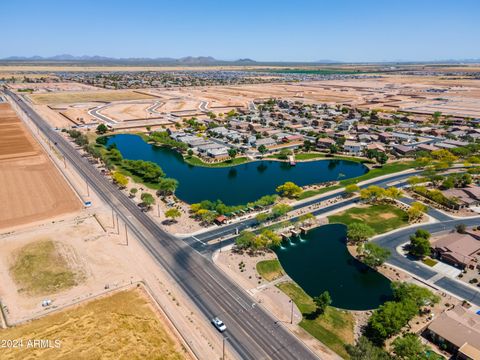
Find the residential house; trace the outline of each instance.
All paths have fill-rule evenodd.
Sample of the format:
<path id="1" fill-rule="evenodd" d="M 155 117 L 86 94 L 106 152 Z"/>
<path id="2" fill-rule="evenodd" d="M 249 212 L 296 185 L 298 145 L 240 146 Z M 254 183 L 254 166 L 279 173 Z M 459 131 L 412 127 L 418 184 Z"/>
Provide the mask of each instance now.
<path id="1" fill-rule="evenodd" d="M 462 234 L 455 232 L 443 236 L 432 245 L 434 256 L 445 262 L 460 268 L 474 268 L 478 266 L 479 255 L 480 251 L 480 241 L 476 235 L 469 233 Z"/>
<path id="2" fill-rule="evenodd" d="M 356 155 L 360 155 L 362 152 L 363 146 L 361 143 L 353 141 L 347 140 L 345 142 L 343 147 L 344 151 L 350 154 Z"/>
<path id="3" fill-rule="evenodd" d="M 465 360 L 480 360 L 480 316 L 471 312 L 460 306 L 456 306 L 452 309 L 442 313 L 430 323 L 424 333 L 425 336 L 434 343 L 447 348 L 448 351 L 454 355 L 452 359 Z"/>

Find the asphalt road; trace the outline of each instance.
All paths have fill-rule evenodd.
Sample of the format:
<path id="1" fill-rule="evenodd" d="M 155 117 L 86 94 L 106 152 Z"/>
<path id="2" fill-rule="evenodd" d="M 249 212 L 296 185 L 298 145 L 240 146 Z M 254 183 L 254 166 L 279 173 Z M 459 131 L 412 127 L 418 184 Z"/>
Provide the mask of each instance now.
<path id="1" fill-rule="evenodd" d="M 220 271 L 211 261 L 177 238 L 163 231 L 148 215 L 144 213 L 114 185 L 74 149 L 69 142 L 53 129 L 24 102 L 16 94 L 6 91 L 29 116 L 36 125 L 59 150 L 89 184 L 99 196 L 117 212 L 121 220 L 128 226 L 129 232 L 134 234 L 148 252 L 174 280 L 177 286 L 182 289 L 203 314 L 206 321 L 218 315 L 227 326 L 226 336 L 229 344 L 242 359 L 314 359 L 318 358 L 308 348 L 259 305 L 245 292 Z"/>
<path id="2" fill-rule="evenodd" d="M 415 232 L 419 228 L 427 230 L 431 233 L 436 233 L 454 231 L 455 225 L 463 223 L 468 226 L 476 226 L 480 225 L 480 217 L 475 218 L 470 218 L 450 220 L 429 224 L 425 224 L 401 230 L 394 233 L 385 235 L 372 240 L 375 243 L 390 250 L 392 256 L 386 261 L 390 264 L 407 271 L 423 281 L 427 281 L 437 275 L 437 271 L 421 265 L 409 258 L 397 252 L 397 248 L 403 244 L 409 242 L 409 236 Z M 450 278 L 442 276 L 432 283 L 455 295 L 460 298 L 465 299 L 480 307 L 480 295 L 478 289 Z"/>

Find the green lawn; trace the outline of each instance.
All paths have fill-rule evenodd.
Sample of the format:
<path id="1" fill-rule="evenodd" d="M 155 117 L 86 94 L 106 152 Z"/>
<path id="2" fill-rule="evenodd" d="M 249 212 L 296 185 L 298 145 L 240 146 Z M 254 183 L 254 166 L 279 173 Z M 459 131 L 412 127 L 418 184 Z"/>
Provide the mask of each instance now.
<path id="1" fill-rule="evenodd" d="M 376 177 L 387 175 L 406 170 L 413 168 L 417 165 L 415 161 L 408 161 L 406 162 L 398 162 L 384 165 L 382 168 L 375 168 L 371 170 L 367 173 L 358 177 L 343 180 L 339 181 L 339 185 L 335 185 L 327 187 L 317 190 L 307 190 L 302 192 L 298 197 L 299 200 L 305 199 L 311 197 L 344 187 L 351 184 L 355 184 L 364 181 L 372 179 Z M 345 158 L 338 157 L 327 159 L 341 159 L 355 161 L 360 162 L 360 159 L 343 157 Z"/>
<path id="2" fill-rule="evenodd" d="M 185 162 L 191 165 L 198 166 L 215 168 L 216 167 L 227 167 L 231 166 L 238 165 L 248 162 L 250 160 L 246 157 L 241 157 L 235 158 L 231 160 L 227 160 L 222 162 L 214 163 L 207 163 L 203 161 L 199 158 L 195 156 L 185 156 L 184 159 Z"/>
<path id="3" fill-rule="evenodd" d="M 306 153 L 299 153 L 295 154 L 295 160 L 300 161 L 317 159 L 334 160 L 346 160 L 355 162 L 368 163 L 372 161 L 360 158 L 345 156 L 340 156 L 335 155 L 331 156 L 326 156 L 330 154 L 328 154 L 317 152 L 310 152 Z M 276 159 L 280 159 L 280 154 L 273 154 L 266 157 L 267 158 Z"/>
<path id="4" fill-rule="evenodd" d="M 353 178 L 341 180 L 340 183 L 343 186 L 354 184 L 371 179 L 377 177 L 391 174 L 414 168 L 416 167 L 416 161 L 406 161 L 404 162 L 397 162 L 383 165 L 381 168 L 376 168 L 372 169 L 367 173 L 361 176 Z"/>
<path id="5" fill-rule="evenodd" d="M 282 267 L 280 263 L 277 259 L 273 260 L 266 260 L 258 262 L 256 266 L 257 271 L 264 279 L 268 281 L 272 281 L 284 275 L 284 272 Z"/>
<path id="6" fill-rule="evenodd" d="M 296 198 L 300 200 L 308 198 L 314 196 L 318 195 L 334 190 L 341 188 L 343 187 L 340 185 L 334 185 L 332 186 L 325 187 L 317 190 L 307 190 L 302 192 L 301 194 Z"/>
<path id="7" fill-rule="evenodd" d="M 315 311 L 315 305 L 311 297 L 307 294 L 297 285 L 291 282 L 284 282 L 276 286 L 291 298 L 302 313 L 303 318 L 299 325 L 310 334 L 316 338 L 345 359 L 350 358 L 345 349 L 345 344 L 354 344 L 354 316 L 348 312 L 337 309 L 333 307 L 328 307 L 325 313 L 314 319 L 308 319 L 307 315 Z"/>
<path id="8" fill-rule="evenodd" d="M 328 216 L 329 223 L 341 223 L 347 225 L 356 222 L 364 223 L 368 225 L 378 234 L 384 233 L 407 225 L 408 223 L 408 216 L 406 212 L 392 205 L 386 204 L 380 204 L 378 205 L 370 205 L 366 207 L 354 207 L 341 212 L 334 215 Z"/>
<path id="9" fill-rule="evenodd" d="M 423 263 L 431 267 L 435 266 L 438 262 L 435 260 L 430 258 L 426 258 L 422 260 Z"/>

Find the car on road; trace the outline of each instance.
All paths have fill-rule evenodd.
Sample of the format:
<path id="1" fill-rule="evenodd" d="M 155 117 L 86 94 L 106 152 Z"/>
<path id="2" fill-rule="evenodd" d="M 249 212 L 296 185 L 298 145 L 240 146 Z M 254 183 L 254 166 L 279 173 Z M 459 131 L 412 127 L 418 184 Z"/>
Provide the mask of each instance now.
<path id="1" fill-rule="evenodd" d="M 211 320 L 211 321 L 214 326 L 221 332 L 224 332 L 226 329 L 226 327 L 222 320 L 221 320 L 217 317 L 216 317 Z"/>

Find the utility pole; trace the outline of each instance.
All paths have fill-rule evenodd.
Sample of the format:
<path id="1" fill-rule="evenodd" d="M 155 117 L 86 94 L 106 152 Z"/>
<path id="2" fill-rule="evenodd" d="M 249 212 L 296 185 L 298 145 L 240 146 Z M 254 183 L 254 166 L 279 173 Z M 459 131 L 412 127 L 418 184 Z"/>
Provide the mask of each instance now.
<path id="1" fill-rule="evenodd" d="M 63 156 L 64 167 L 66 170 L 67 167 L 66 160 L 65 156 Z"/>
<path id="2" fill-rule="evenodd" d="M 125 225 L 125 230 L 126 242 L 126 246 L 128 246 L 128 228 L 126 222 Z"/>
<path id="3" fill-rule="evenodd" d="M 158 216 L 160 219 L 160 205 L 158 202 L 157 206 L 158 210 Z"/>
<path id="4" fill-rule="evenodd" d="M 118 215 L 116 215 L 117 230 L 117 234 L 119 235 L 120 234 L 119 229 L 119 222 Z"/>
<path id="5" fill-rule="evenodd" d="M 228 341 L 228 337 L 222 337 L 222 360 L 225 360 L 225 343 L 227 339 Z"/>
<path id="6" fill-rule="evenodd" d="M 111 208 L 112 214 L 112 227 L 115 228 L 115 223 L 114 212 L 113 207 Z"/>

